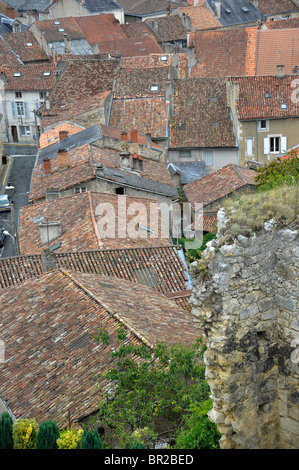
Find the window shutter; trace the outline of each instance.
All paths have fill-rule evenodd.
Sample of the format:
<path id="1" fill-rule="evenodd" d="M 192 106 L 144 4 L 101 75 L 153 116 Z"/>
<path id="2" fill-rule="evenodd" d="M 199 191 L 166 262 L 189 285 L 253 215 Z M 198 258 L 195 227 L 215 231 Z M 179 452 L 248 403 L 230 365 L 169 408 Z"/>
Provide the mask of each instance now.
<path id="1" fill-rule="evenodd" d="M 246 154 L 250 156 L 253 155 L 253 138 L 247 138 L 246 141 Z"/>
<path id="2" fill-rule="evenodd" d="M 36 112 L 39 108 L 40 107 L 40 103 L 38 101 L 36 102 L 35 103 L 35 110 Z"/>
<path id="3" fill-rule="evenodd" d="M 12 114 L 13 117 L 16 117 L 16 107 L 15 102 L 11 102 L 11 106 Z"/>
<path id="4" fill-rule="evenodd" d="M 266 155 L 270 153 L 270 144 L 268 136 L 267 138 L 264 138 L 264 154 Z"/>
<path id="5" fill-rule="evenodd" d="M 28 107 L 28 103 L 26 102 L 22 103 L 24 104 L 24 116 L 27 117 L 29 116 Z"/>
<path id="6" fill-rule="evenodd" d="M 281 153 L 285 153 L 287 150 L 287 138 L 285 137 L 281 137 Z"/>

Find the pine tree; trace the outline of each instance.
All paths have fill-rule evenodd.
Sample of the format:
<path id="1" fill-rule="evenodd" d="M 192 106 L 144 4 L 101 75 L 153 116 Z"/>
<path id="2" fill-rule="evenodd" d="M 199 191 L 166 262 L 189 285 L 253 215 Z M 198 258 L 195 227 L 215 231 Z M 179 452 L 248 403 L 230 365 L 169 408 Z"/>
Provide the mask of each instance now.
<path id="1" fill-rule="evenodd" d="M 13 449 L 13 422 L 11 417 L 9 413 L 8 412 L 4 412 L 1 416 L 0 425 L 0 449 Z"/>
<path id="2" fill-rule="evenodd" d="M 44 421 L 40 423 L 39 429 L 36 440 L 38 449 L 56 449 L 58 448 L 56 440 L 60 437 L 60 433 L 57 425 L 55 421 L 47 420 L 49 421 Z"/>
<path id="3" fill-rule="evenodd" d="M 103 449 L 102 442 L 96 428 L 93 432 L 92 430 L 88 430 L 85 428 L 82 436 L 81 445 L 81 449 Z"/>

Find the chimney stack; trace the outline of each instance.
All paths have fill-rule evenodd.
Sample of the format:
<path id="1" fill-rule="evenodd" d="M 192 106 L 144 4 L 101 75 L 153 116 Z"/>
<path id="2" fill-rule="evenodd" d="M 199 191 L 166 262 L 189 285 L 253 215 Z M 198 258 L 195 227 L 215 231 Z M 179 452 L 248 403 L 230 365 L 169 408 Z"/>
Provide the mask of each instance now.
<path id="1" fill-rule="evenodd" d="M 128 139 L 127 132 L 125 131 L 124 130 L 121 134 L 121 140 L 123 141 L 127 141 Z"/>
<path id="2" fill-rule="evenodd" d="M 284 65 L 277 65 L 277 77 L 284 77 Z"/>
<path id="3" fill-rule="evenodd" d="M 145 136 L 147 150 L 151 150 L 152 147 L 151 134 L 147 128 Z"/>
<path id="4" fill-rule="evenodd" d="M 136 152 L 133 157 L 133 170 L 142 171 L 143 171 L 143 161 L 141 155 L 137 155 Z"/>
<path id="5" fill-rule="evenodd" d="M 130 158 L 130 153 L 125 152 L 121 152 L 123 153 L 120 153 L 120 164 L 121 168 L 130 169 L 131 169 Z"/>
<path id="6" fill-rule="evenodd" d="M 44 174 L 46 175 L 50 175 L 51 173 L 51 162 L 50 158 L 44 158 L 43 160 L 43 164 Z"/>
<path id="7" fill-rule="evenodd" d="M 66 130 L 62 130 L 60 131 L 59 132 L 59 141 L 63 141 L 61 140 L 68 138 L 69 134 L 70 133 Z"/>
<path id="8" fill-rule="evenodd" d="M 131 142 L 134 143 L 138 143 L 138 133 L 136 129 L 135 129 L 131 131 Z"/>
<path id="9" fill-rule="evenodd" d="M 221 3 L 220 1 L 216 1 L 215 4 L 215 14 L 216 18 L 220 18 L 221 14 Z"/>
<path id="10" fill-rule="evenodd" d="M 54 270 L 57 268 L 56 255 L 51 250 L 46 248 L 41 253 L 41 257 L 42 269 L 44 273 L 48 272 L 49 271 Z"/>
<path id="11" fill-rule="evenodd" d="M 60 168 L 64 168 L 68 166 L 68 153 L 67 149 L 59 149 L 57 152 L 57 159 L 58 165 Z"/>

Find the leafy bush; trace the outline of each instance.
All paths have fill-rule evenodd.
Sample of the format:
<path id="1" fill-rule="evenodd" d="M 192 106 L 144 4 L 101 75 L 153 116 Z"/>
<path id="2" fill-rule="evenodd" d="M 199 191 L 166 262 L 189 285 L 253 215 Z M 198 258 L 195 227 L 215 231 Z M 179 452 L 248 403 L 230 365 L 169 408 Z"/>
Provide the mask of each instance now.
<path id="1" fill-rule="evenodd" d="M 60 437 L 56 440 L 58 449 L 80 449 L 81 445 L 81 441 L 83 432 L 83 429 L 78 430 L 72 429 L 69 429 L 65 430 L 61 430 L 60 433 Z"/>
<path id="2" fill-rule="evenodd" d="M 178 241 L 180 245 L 182 245 L 186 259 L 188 263 L 192 263 L 193 261 L 197 260 L 201 257 L 201 253 L 206 249 L 206 244 L 210 241 L 216 238 L 216 231 L 212 232 L 209 232 L 203 236 L 203 241 L 201 247 L 197 249 L 186 249 L 185 247 L 185 243 L 188 242 L 190 243 L 190 240 L 186 238 L 180 238 Z"/>
<path id="3" fill-rule="evenodd" d="M 4 412 L 1 416 L 0 425 L 0 449 L 13 449 L 13 422 L 11 417 L 8 412 Z"/>
<path id="4" fill-rule="evenodd" d="M 47 420 L 49 421 L 45 421 L 41 422 L 39 428 L 37 436 L 37 448 L 40 449 L 57 449 L 57 442 L 56 442 L 60 435 L 58 427 L 55 421 Z"/>
<path id="5" fill-rule="evenodd" d="M 271 161 L 269 164 L 255 170 L 257 174 L 255 180 L 259 183 L 258 190 L 263 191 L 279 187 L 283 185 L 292 185 L 298 183 L 299 171 L 299 158 L 295 151 L 290 151 L 288 154 L 289 158 L 283 159 L 277 158 L 279 159 Z"/>
<path id="6" fill-rule="evenodd" d="M 220 448 L 219 444 L 219 440 L 221 436 L 217 429 L 217 426 L 209 420 L 207 413 L 212 407 L 212 402 L 210 399 L 200 403 L 198 402 L 191 403 L 189 408 L 190 412 L 190 416 L 187 416 L 184 428 L 178 434 L 174 448 L 179 449 L 216 449 Z"/>
<path id="7" fill-rule="evenodd" d="M 39 427 L 35 419 L 18 419 L 13 426 L 13 433 L 14 449 L 37 449 L 36 440 Z"/>

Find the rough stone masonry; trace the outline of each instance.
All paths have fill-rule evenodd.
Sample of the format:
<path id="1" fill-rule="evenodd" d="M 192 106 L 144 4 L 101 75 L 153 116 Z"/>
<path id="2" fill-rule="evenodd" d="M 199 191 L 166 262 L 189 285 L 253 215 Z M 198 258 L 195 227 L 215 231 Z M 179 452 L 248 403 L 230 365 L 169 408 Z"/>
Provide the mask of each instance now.
<path id="1" fill-rule="evenodd" d="M 220 441 L 221 448 L 228 449 L 299 449 L 299 318 L 298 314 L 299 278 L 298 272 L 299 256 L 299 242 L 298 231 L 288 227 L 280 228 L 274 219 L 266 222 L 262 231 L 249 237 L 240 235 L 228 244 L 224 242 L 219 230 L 226 222 L 225 210 L 221 209 L 218 214 L 218 234 L 216 239 L 208 243 L 201 264 L 195 262 L 191 267 L 191 277 L 194 288 L 191 300 L 193 314 L 207 341 L 207 349 L 205 355 L 206 377 L 210 387 L 213 406 L 209 416 L 223 435 Z"/>

